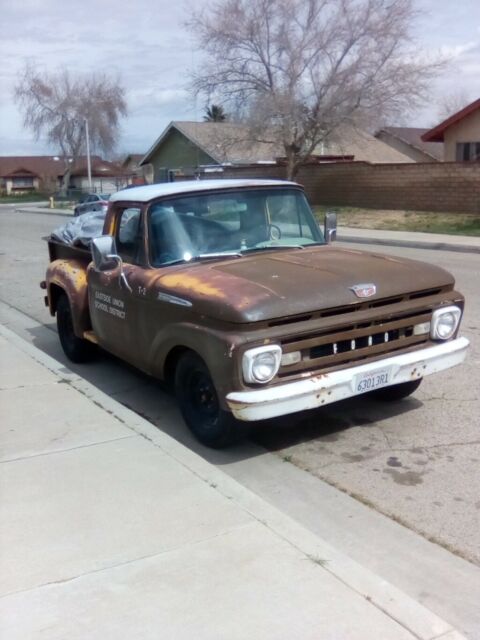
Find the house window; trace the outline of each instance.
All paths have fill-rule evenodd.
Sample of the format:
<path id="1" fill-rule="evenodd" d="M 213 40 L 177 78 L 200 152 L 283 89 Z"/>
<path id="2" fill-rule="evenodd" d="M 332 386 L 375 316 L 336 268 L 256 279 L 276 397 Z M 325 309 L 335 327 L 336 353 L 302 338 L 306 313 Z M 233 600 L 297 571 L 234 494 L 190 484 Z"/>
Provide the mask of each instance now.
<path id="1" fill-rule="evenodd" d="M 34 184 L 33 181 L 33 177 L 14 177 L 12 180 L 12 188 L 33 188 Z"/>
<path id="2" fill-rule="evenodd" d="M 456 144 L 456 161 L 475 161 L 480 160 L 480 142 L 464 142 Z"/>

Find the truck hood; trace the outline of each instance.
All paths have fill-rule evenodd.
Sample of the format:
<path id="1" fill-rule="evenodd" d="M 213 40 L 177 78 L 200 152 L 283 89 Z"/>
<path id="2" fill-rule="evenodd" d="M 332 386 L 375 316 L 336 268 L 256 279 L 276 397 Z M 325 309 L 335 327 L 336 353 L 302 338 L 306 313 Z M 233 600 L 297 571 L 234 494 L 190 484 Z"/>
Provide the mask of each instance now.
<path id="1" fill-rule="evenodd" d="M 413 292 L 438 288 L 455 284 L 452 275 L 440 268 L 421 262 L 377 254 L 328 246 L 317 246 L 312 248 L 272 251 L 252 254 L 245 257 L 212 262 L 184 265 L 165 272 L 156 279 L 156 288 L 161 293 L 177 297 L 193 305 L 195 312 L 226 321 L 240 323 L 264 321 L 282 317 L 356 304 L 361 301 L 350 288 L 355 285 L 372 282 L 376 287 L 376 294 L 368 298 L 369 302 Z"/>

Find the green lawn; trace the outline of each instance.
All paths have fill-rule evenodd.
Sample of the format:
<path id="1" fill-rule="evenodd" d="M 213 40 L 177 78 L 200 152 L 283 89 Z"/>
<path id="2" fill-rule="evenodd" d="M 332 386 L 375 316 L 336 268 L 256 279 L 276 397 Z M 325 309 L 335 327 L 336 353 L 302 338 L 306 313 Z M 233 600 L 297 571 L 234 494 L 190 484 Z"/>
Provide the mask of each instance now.
<path id="1" fill-rule="evenodd" d="M 29 202 L 48 201 L 49 196 L 47 194 L 43 194 L 36 192 L 35 193 L 14 195 L 7 196 L 2 194 L 0 197 L 0 204 L 22 203 Z"/>
<path id="2" fill-rule="evenodd" d="M 323 218 L 326 211 L 337 211 L 338 225 L 342 226 L 373 229 L 407 231 L 415 231 L 433 233 L 461 235 L 480 236 L 480 214 L 444 213 L 413 211 L 381 210 L 346 207 L 336 207 L 314 206 L 314 212 L 319 222 L 323 223 Z"/>

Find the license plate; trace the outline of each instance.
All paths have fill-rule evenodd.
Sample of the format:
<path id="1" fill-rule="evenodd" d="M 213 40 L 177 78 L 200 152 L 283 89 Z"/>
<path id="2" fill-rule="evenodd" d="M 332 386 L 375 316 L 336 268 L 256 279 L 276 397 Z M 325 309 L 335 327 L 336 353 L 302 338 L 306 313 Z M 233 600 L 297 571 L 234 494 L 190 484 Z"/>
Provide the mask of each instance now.
<path id="1" fill-rule="evenodd" d="M 356 393 L 363 393 L 387 386 L 391 383 L 391 367 L 382 369 L 367 373 L 357 375 L 355 379 L 355 389 Z"/>

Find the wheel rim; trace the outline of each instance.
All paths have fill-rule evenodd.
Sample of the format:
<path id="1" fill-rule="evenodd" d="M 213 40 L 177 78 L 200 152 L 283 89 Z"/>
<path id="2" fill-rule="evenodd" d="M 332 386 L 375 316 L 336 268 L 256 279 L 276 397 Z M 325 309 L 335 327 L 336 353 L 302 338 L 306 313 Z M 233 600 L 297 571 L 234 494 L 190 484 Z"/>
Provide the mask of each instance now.
<path id="1" fill-rule="evenodd" d="M 214 426 L 218 418 L 219 405 L 215 388 L 211 379 L 204 371 L 193 371 L 190 376 L 187 392 L 192 412 L 199 416 L 205 427 L 209 428 Z"/>
<path id="2" fill-rule="evenodd" d="M 61 317 L 62 331 L 60 336 L 63 340 L 65 344 L 68 349 L 72 349 L 74 345 L 75 337 L 72 318 L 69 308 L 63 308 L 62 310 Z"/>

